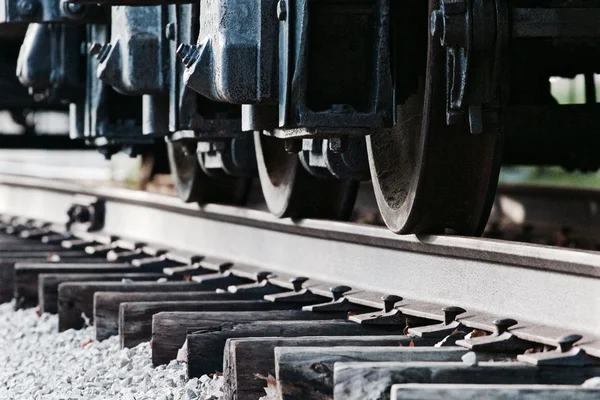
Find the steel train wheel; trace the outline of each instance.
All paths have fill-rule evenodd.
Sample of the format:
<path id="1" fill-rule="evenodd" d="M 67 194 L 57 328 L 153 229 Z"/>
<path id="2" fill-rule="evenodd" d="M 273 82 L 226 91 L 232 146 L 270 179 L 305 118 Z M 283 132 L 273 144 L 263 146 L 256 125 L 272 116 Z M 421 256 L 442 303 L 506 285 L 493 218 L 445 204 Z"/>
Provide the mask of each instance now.
<path id="1" fill-rule="evenodd" d="M 171 170 L 172 181 L 180 198 L 187 203 L 196 202 L 201 204 L 212 203 L 243 205 L 247 199 L 251 183 L 251 179 L 235 178 L 223 175 L 222 177 L 214 178 L 207 176 L 202 170 L 198 162 L 195 149 L 195 145 L 187 144 L 180 142 L 168 142 L 167 147 L 169 162 Z"/>
<path id="2" fill-rule="evenodd" d="M 266 136 L 259 132 L 255 132 L 255 146 L 259 176 L 264 197 L 270 212 L 279 217 L 306 218 L 323 218 L 339 220 L 349 219 L 352 211 L 358 188 L 358 182 L 343 181 L 334 178 L 328 179 L 319 179 L 308 173 L 302 166 L 297 154 L 288 154 L 285 150 L 283 140 Z"/>
<path id="3" fill-rule="evenodd" d="M 477 235 L 482 233 L 490 211 L 497 183 L 501 159 L 501 119 L 497 112 L 486 112 L 484 116 L 484 133 L 476 135 L 470 134 L 467 122 L 446 126 L 446 112 L 445 49 L 428 35 L 431 11 L 439 7 L 439 0 L 429 0 L 429 11 L 426 4 L 421 10 L 403 8 L 400 24 L 413 32 L 409 35 L 400 33 L 395 36 L 399 62 L 396 63 L 397 119 L 393 132 L 382 132 L 371 135 L 366 139 L 373 186 L 380 211 L 387 226 L 396 233 L 453 233 L 465 235 Z M 421 32 L 420 39 L 413 33 Z"/>

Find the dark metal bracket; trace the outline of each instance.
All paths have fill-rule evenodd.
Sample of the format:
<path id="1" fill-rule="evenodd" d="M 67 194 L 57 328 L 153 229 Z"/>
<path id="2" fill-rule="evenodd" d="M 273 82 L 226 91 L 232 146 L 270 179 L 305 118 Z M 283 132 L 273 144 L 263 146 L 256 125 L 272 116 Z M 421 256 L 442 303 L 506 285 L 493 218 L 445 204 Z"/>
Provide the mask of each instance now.
<path id="1" fill-rule="evenodd" d="M 89 232 L 101 230 L 104 225 L 105 211 L 105 201 L 92 196 L 77 195 L 74 199 L 72 206 L 67 210 L 68 220 L 66 227 L 67 230 L 81 230 Z"/>

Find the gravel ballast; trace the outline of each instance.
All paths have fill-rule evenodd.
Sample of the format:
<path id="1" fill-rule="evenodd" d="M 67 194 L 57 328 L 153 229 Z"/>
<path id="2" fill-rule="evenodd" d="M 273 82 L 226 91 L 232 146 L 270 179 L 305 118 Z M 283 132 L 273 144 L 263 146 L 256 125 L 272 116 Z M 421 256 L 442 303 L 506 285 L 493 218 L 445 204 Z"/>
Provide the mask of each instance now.
<path id="1" fill-rule="evenodd" d="M 223 377 L 217 376 L 205 376 L 187 381 L 186 365 L 173 361 L 169 364 L 153 368 L 151 361 L 151 347 L 148 341 L 130 349 L 120 349 L 117 336 L 101 342 L 93 341 L 94 331 L 92 327 L 81 330 L 69 330 L 58 334 L 58 319 L 56 315 L 44 314 L 38 317 L 34 309 L 13 311 L 13 303 L 0 304 L 0 399 L 71 399 L 184 400 L 214 400 L 222 398 Z"/>
<path id="2" fill-rule="evenodd" d="M 151 361 L 151 347 L 148 341 L 130 349 L 120 349 L 119 342 L 116 336 L 102 342 L 93 341 L 94 330 L 90 327 L 82 330 L 73 330 L 57 333 L 58 319 L 56 315 L 44 314 L 39 317 L 33 309 L 13 311 L 13 303 L 0 304 L 0 400 L 58 400 L 84 399 L 91 400 L 123 399 L 128 400 L 222 400 L 223 376 L 214 375 L 188 380 L 186 376 L 187 365 L 175 360 L 169 364 L 153 368 Z M 277 399 L 274 377 L 268 376 L 263 400 Z M 600 376 L 584 382 L 583 387 L 600 388 Z"/>

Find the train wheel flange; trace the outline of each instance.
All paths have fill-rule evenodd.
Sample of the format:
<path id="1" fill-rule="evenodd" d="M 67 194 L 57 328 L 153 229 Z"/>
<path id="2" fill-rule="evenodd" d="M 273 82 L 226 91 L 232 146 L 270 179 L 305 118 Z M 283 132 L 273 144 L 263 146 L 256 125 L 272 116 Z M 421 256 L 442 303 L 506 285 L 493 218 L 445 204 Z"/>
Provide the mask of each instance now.
<path id="1" fill-rule="evenodd" d="M 279 217 L 306 218 L 323 218 L 339 220 L 347 219 L 351 214 L 358 187 L 358 182 L 338 180 L 334 178 L 328 179 L 316 178 L 304 169 L 297 154 L 289 154 L 285 149 L 285 145 L 283 140 L 264 135 L 260 132 L 255 132 L 255 146 L 257 157 L 257 166 L 262 189 L 269 211 Z"/>
<path id="2" fill-rule="evenodd" d="M 397 9 L 396 26 L 401 26 L 413 32 L 423 32 L 423 37 L 416 38 L 397 33 L 395 45 L 399 55 L 396 65 L 397 118 L 394 129 L 371 134 L 367 139 L 367 147 L 374 190 L 381 214 L 388 227 L 396 233 L 448 233 L 468 235 L 480 234 L 483 230 L 493 202 L 501 161 L 502 133 L 502 107 L 484 108 L 481 114 L 483 133 L 471 134 L 473 124 L 469 125 L 468 116 L 447 121 L 448 110 L 446 72 L 442 66 L 447 65 L 447 53 L 438 38 L 425 36 L 430 19 L 426 17 L 437 9 L 440 1 L 430 0 L 428 10 L 425 4 L 422 9 Z M 410 60 L 409 66 L 405 60 Z"/>
<path id="3" fill-rule="evenodd" d="M 251 179 L 229 177 L 223 173 L 220 177 L 212 178 L 205 174 L 198 162 L 195 142 L 175 141 L 177 142 L 167 142 L 167 147 L 172 180 L 179 197 L 186 202 L 196 202 L 200 204 L 212 203 L 243 205 L 247 199 L 251 183 Z"/>

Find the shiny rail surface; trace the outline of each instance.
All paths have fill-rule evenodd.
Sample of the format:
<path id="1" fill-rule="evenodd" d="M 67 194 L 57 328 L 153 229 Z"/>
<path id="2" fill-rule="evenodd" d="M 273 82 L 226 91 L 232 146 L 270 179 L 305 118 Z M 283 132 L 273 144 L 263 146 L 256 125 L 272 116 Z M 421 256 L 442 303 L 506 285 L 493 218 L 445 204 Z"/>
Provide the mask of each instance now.
<path id="1" fill-rule="evenodd" d="M 570 333 L 585 335 L 579 346 L 591 355 L 600 356 L 600 253 L 541 245 L 517 243 L 498 240 L 445 236 L 399 236 L 379 227 L 315 220 L 278 219 L 265 212 L 217 205 L 199 206 L 181 203 L 177 198 L 150 193 L 111 188 L 88 188 L 69 183 L 3 175 L 0 179 L 0 213 L 45 221 L 60 225 L 67 223 L 67 211 L 78 198 L 89 196 L 103 201 L 105 209 L 104 225 L 100 231 L 80 235 L 92 235 L 97 240 L 117 234 L 124 243 L 146 243 L 148 248 L 167 249 L 175 256 L 188 257 L 192 254 L 220 257 L 234 262 L 232 273 L 249 276 L 259 270 L 267 270 L 278 274 L 272 281 L 290 289 L 289 277 L 310 276 L 310 290 L 319 295 L 330 296 L 328 288 L 331 284 L 346 284 L 354 289 L 345 295 L 350 301 L 379 308 L 382 294 L 397 294 L 405 298 L 398 306 L 404 314 L 443 320 L 442 306 L 454 305 L 464 307 L 469 311 L 460 321 L 467 326 L 493 331 L 492 321 L 500 317 L 516 318 L 520 324 L 511 331 L 518 337 L 556 346 L 555 338 Z M 589 192 L 600 199 L 600 194 Z"/>

